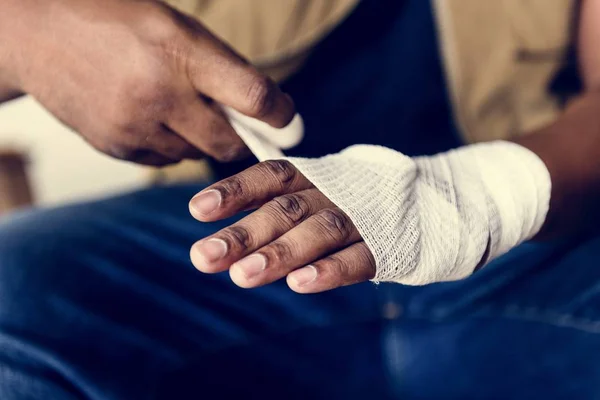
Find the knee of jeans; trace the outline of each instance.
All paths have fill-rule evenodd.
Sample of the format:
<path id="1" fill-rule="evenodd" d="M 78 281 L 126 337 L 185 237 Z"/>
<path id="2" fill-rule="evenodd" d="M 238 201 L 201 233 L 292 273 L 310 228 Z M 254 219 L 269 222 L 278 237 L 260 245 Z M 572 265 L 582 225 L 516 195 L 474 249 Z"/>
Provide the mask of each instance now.
<path id="1" fill-rule="evenodd" d="M 0 223 L 0 323 L 7 313 L 13 314 L 15 310 L 22 312 L 32 312 L 31 307 L 36 308 L 46 300 L 48 296 L 52 294 L 53 285 L 60 276 L 68 276 L 69 263 L 65 263 L 65 255 L 74 244 L 70 227 L 76 226 L 77 212 L 71 215 L 65 210 L 53 210 L 51 211 L 29 211 L 10 216 Z"/>

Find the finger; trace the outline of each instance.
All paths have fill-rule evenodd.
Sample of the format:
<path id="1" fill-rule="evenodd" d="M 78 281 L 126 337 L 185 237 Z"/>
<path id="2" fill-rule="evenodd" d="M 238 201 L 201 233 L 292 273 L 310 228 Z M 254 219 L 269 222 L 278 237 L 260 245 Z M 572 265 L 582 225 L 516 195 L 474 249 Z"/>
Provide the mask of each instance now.
<path id="1" fill-rule="evenodd" d="M 286 126 L 292 119 L 295 113 L 295 108 L 291 97 L 283 93 L 275 83 L 260 72 L 204 28 L 194 23 L 194 28 L 197 33 L 194 37 L 194 42 L 186 59 L 186 71 L 193 85 L 198 92 L 235 109 L 247 115 L 261 120 L 275 127 L 280 128 Z"/>
<path id="2" fill-rule="evenodd" d="M 205 273 L 221 272 L 227 269 L 235 262 L 273 241 L 322 209 L 336 207 L 315 188 L 302 191 L 277 197 L 256 211 L 230 226 L 194 244 L 191 250 L 191 259 L 196 268 Z"/>
<path id="3" fill-rule="evenodd" d="M 346 214 L 338 208 L 331 208 L 322 210 L 282 236 L 254 253 L 233 264 L 230 269 L 230 275 L 234 283 L 241 287 L 248 288 L 264 285 L 284 277 L 295 269 L 310 263 L 360 240 L 360 235 Z"/>
<path id="4" fill-rule="evenodd" d="M 129 149 L 119 148 L 118 150 L 104 151 L 110 156 L 122 160 L 144 165 L 160 167 L 176 163 L 179 161 L 164 156 L 150 150 L 138 149 Z"/>
<path id="5" fill-rule="evenodd" d="M 152 150 L 152 151 L 172 160 L 195 159 L 199 159 L 205 157 L 204 153 L 192 145 L 176 133 L 166 126 L 162 125 L 154 133 L 146 136 L 142 146 Z"/>
<path id="6" fill-rule="evenodd" d="M 166 119 L 166 124 L 172 131 L 176 132 L 186 141 L 204 153 L 220 161 L 231 161 L 247 155 L 248 151 L 243 141 L 235 132 L 226 119 L 221 110 L 207 103 L 194 94 L 187 97 L 172 109 Z"/>
<path id="7" fill-rule="evenodd" d="M 325 291 L 366 281 L 374 278 L 376 272 L 375 261 L 371 252 L 365 243 L 361 241 L 327 257 L 290 273 L 287 277 L 287 284 L 294 291 L 298 293 L 316 293 Z"/>
<path id="8" fill-rule="evenodd" d="M 99 141 L 87 139 L 91 145 L 100 151 L 116 159 L 152 166 L 163 166 L 176 163 L 185 158 L 200 158 L 203 154 L 165 127 L 152 121 L 116 132 Z"/>
<path id="9" fill-rule="evenodd" d="M 206 222 L 214 221 L 232 216 L 242 211 L 258 207 L 278 196 L 311 188 L 314 186 L 289 162 L 285 160 L 272 160 L 257 164 L 229 178 L 223 180 L 209 187 L 201 192 L 192 199 L 189 206 L 191 214 L 198 220 Z"/>

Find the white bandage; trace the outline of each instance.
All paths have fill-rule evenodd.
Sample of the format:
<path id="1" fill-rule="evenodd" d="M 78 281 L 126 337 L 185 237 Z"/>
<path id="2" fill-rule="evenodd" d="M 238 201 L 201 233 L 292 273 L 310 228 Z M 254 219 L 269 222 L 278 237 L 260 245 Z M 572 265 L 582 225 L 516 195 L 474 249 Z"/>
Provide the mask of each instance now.
<path id="1" fill-rule="evenodd" d="M 434 156 L 411 158 L 387 148 L 363 145 L 350 147 L 340 153 L 317 159 L 288 158 L 325 196 L 347 213 L 374 255 L 376 263 L 376 275 L 373 281 L 386 281 L 414 285 L 461 279 L 472 274 L 476 267 L 490 261 L 535 235 L 544 222 L 549 206 L 551 184 L 549 174 L 543 162 L 531 151 L 514 143 L 500 141 L 473 145 Z M 281 151 L 299 143 L 303 135 L 303 121 L 298 114 L 287 128 L 279 130 L 224 107 L 225 112 L 234 128 L 260 161 L 285 157 Z"/>
<path id="2" fill-rule="evenodd" d="M 544 222 L 550 199 L 550 176 L 543 162 L 532 151 L 513 143 L 501 141 L 467 146 L 457 150 L 430 157 L 409 158 L 393 150 L 377 146 L 362 145 L 350 147 L 340 153 L 316 159 L 288 158 L 292 163 L 326 196 L 350 217 L 375 257 L 376 263 L 376 275 L 374 281 L 386 281 L 412 285 L 418 285 L 464 278 L 472 274 L 476 267 L 497 257 L 536 234 Z"/>
<path id="3" fill-rule="evenodd" d="M 236 132 L 259 161 L 263 161 L 271 159 L 279 159 L 285 157 L 282 151 L 296 146 L 302 141 L 304 134 L 304 125 L 302 117 L 297 113 L 290 123 L 284 128 L 274 128 L 264 122 L 244 115 L 230 107 L 221 106 L 231 125 Z"/>

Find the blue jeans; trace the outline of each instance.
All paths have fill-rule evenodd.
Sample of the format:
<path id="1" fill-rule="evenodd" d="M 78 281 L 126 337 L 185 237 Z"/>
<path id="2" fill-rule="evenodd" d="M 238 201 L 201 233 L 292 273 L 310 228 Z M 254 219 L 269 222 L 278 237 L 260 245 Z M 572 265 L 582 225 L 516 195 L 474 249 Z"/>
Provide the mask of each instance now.
<path id="1" fill-rule="evenodd" d="M 403 399 L 600 399 L 600 278 L 598 237 L 581 238 L 549 244 L 525 244 L 464 281 L 420 287 L 366 283 L 317 295 L 296 295 L 280 282 L 256 290 L 235 288 L 226 274 L 211 276 L 198 273 L 187 258 L 191 243 L 232 222 L 201 224 L 189 217 L 186 203 L 200 188 L 197 184 L 149 189 L 106 200 L 48 210 L 21 213 L 0 224 L 0 399 L 173 399 L 228 398 L 241 394 L 244 398 Z"/>

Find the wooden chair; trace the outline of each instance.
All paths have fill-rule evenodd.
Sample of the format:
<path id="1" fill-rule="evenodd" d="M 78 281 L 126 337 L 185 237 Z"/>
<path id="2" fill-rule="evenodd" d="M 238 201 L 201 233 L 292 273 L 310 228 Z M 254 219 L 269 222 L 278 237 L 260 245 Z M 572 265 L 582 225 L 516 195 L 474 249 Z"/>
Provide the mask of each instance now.
<path id="1" fill-rule="evenodd" d="M 32 205 L 33 199 L 31 187 L 27 172 L 27 160 L 24 154 L 17 151 L 7 150 L 0 149 L 0 216 L 16 209 Z"/>

